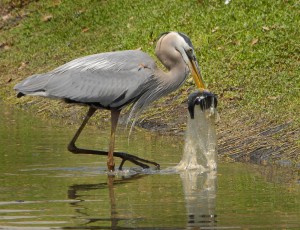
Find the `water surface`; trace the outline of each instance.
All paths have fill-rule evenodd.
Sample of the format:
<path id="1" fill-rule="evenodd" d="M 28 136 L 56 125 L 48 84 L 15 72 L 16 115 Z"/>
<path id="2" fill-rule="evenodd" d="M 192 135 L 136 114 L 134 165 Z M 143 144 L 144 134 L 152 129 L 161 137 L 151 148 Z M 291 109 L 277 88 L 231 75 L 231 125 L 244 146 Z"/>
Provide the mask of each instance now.
<path id="1" fill-rule="evenodd" d="M 106 157 L 75 155 L 66 151 L 66 146 L 78 126 L 63 126 L 59 123 L 42 121 L 29 114 L 0 104 L 0 155 L 0 228 L 11 229 L 152 229 L 300 229 L 300 204 L 299 185 L 290 176 L 290 171 L 276 168 L 259 167 L 240 163 L 219 163 L 217 173 L 207 173 L 201 174 L 196 171 L 183 172 L 179 174 L 166 169 L 176 165 L 182 157 L 183 137 L 167 137 L 140 131 L 134 131 L 128 143 L 127 133 L 122 131 L 117 137 L 117 150 L 123 150 L 160 163 L 163 171 L 142 170 L 135 166 L 126 163 L 124 172 L 113 177 L 106 174 Z M 109 130 L 100 130 L 96 127 L 88 127 L 78 142 L 84 147 L 106 149 Z"/>

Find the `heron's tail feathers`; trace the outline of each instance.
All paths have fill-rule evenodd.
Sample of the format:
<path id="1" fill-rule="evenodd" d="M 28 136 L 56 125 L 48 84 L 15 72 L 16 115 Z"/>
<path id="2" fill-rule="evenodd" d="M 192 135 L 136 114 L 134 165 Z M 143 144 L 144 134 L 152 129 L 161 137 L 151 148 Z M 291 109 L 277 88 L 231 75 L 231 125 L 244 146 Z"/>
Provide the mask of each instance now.
<path id="1" fill-rule="evenodd" d="M 48 73 L 46 74 L 37 74 L 30 77 L 22 81 L 14 86 L 14 90 L 15 90 L 18 92 L 17 97 L 21 97 L 25 95 L 32 95 L 47 96 L 45 90 L 46 92 L 45 87 L 49 80 L 50 80 L 50 75 L 52 75 Z"/>

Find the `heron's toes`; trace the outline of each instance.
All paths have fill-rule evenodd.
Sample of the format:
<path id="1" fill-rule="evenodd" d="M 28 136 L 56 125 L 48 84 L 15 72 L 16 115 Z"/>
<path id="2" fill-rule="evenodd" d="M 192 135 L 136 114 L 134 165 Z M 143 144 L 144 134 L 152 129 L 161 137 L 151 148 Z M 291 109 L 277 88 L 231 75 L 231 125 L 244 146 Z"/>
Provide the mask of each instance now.
<path id="1" fill-rule="evenodd" d="M 160 170 L 160 164 L 156 163 L 155 168 L 156 170 Z"/>
<path id="2" fill-rule="evenodd" d="M 126 161 L 129 161 L 136 165 L 137 165 L 143 168 L 144 169 L 150 168 L 150 166 L 146 164 L 151 164 L 155 166 L 156 169 L 160 169 L 160 165 L 158 163 L 151 161 L 146 160 L 130 154 L 122 152 L 116 152 L 115 151 L 114 156 L 119 157 L 122 159 L 121 164 L 120 162 L 119 170 L 122 170 L 123 166 Z"/>

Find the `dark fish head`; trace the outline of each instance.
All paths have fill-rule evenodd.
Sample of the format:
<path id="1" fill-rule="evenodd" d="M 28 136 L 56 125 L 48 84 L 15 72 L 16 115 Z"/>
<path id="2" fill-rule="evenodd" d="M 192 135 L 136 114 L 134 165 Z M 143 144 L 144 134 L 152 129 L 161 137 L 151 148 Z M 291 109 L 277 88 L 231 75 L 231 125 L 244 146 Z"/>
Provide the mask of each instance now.
<path id="1" fill-rule="evenodd" d="M 194 108 L 199 105 L 202 111 L 203 111 L 212 107 L 216 108 L 217 106 L 217 96 L 214 94 L 210 92 L 205 91 L 201 92 L 200 91 L 196 91 L 192 93 L 191 93 L 188 98 L 188 108 L 190 115 L 191 119 L 194 119 Z"/>

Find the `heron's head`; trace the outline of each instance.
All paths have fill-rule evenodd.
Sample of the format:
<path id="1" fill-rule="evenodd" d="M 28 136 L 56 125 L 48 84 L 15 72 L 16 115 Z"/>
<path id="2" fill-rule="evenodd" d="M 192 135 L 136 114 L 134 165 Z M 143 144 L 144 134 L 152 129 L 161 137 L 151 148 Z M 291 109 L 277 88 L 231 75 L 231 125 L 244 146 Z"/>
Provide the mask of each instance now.
<path id="1" fill-rule="evenodd" d="M 205 88 L 204 82 L 201 73 L 198 62 L 196 58 L 194 48 L 191 41 L 188 36 L 182 33 L 178 32 L 168 32 L 161 34 L 157 43 L 155 52 L 156 54 L 167 68 L 170 69 L 176 65 L 180 61 L 184 60 L 184 61 L 188 67 L 199 90 L 203 91 Z"/>

